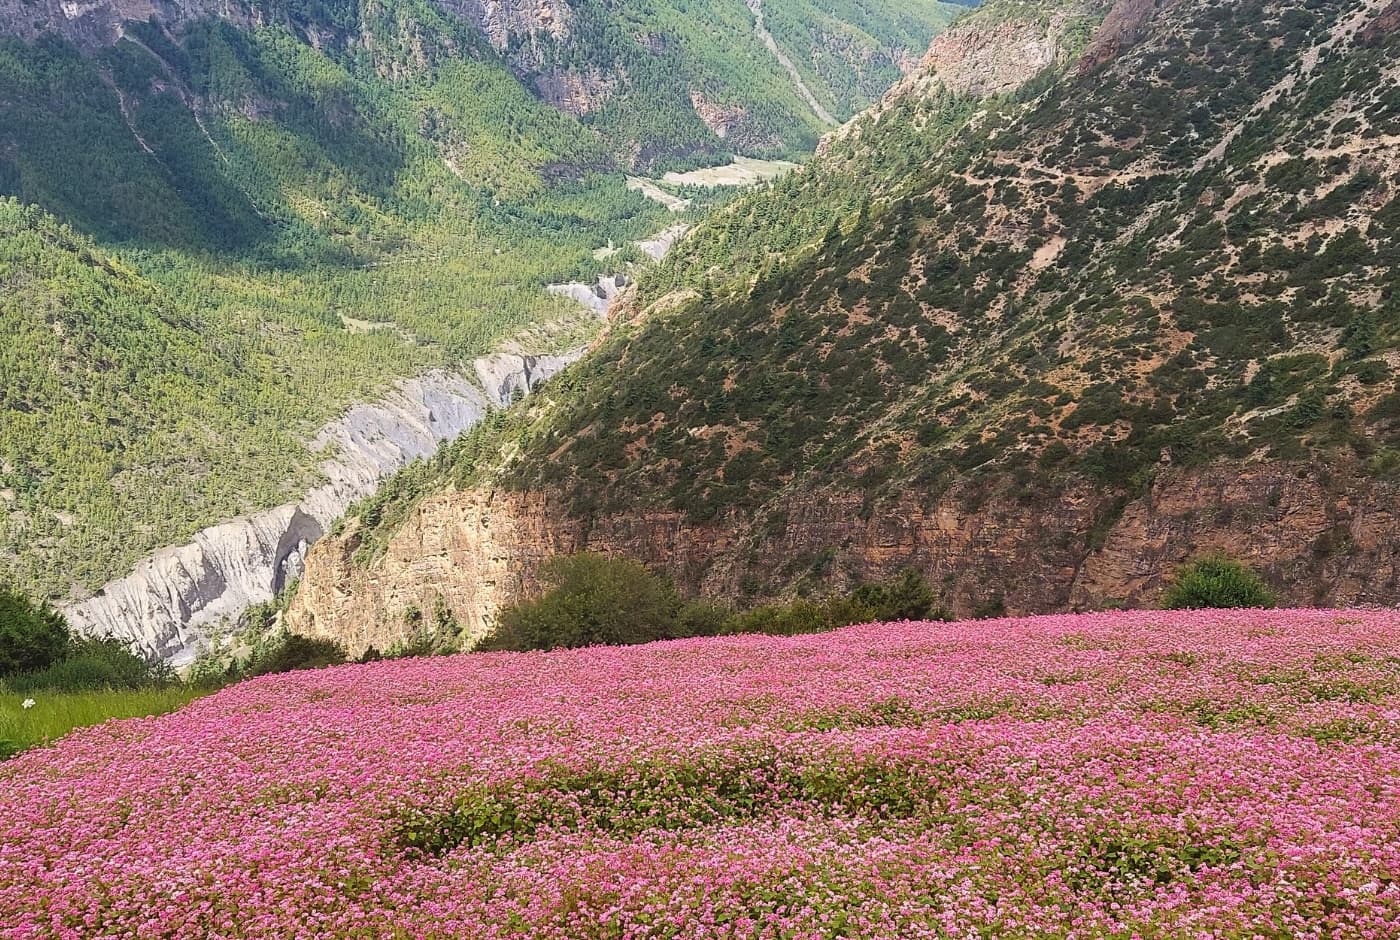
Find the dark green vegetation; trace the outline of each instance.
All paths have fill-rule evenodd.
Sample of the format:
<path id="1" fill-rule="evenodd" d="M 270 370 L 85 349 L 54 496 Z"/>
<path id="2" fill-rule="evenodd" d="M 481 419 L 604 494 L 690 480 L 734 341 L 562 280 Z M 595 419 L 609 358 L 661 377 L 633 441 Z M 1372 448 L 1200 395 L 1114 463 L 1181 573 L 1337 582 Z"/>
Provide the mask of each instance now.
<path id="1" fill-rule="evenodd" d="M 547 589 L 540 596 L 503 609 L 495 632 L 481 645 L 481 649 L 525 651 L 605 645 L 624 645 L 690 637 L 756 633 L 785 636 L 826 631 L 858 623 L 946 617 L 939 609 L 937 595 L 915 572 L 904 572 L 889 583 L 861 585 L 846 595 L 820 600 L 801 599 L 736 611 L 707 602 L 684 599 L 670 579 L 635 561 L 587 553 L 550 558 L 541 568 L 540 577 Z"/>
<path id="2" fill-rule="evenodd" d="M 61 658 L 69 642 L 69 630 L 63 618 L 45 603 L 33 601 L 24 595 L 9 589 L 0 589 L 0 678 L 32 670 L 44 669 Z"/>
<path id="3" fill-rule="evenodd" d="M 1162 465 L 1190 467 L 1217 461 L 1338 459 L 1376 475 L 1394 474 L 1400 455 L 1400 387 L 1393 363 L 1400 346 L 1400 191 L 1397 186 L 1400 93 L 1373 78 L 1400 63 L 1400 36 L 1381 27 L 1352 36 L 1342 27 L 1358 6 L 1344 0 L 1230 1 L 1179 3 L 1146 19 L 1135 44 L 1094 46 L 1079 65 L 1089 29 L 1066 30 L 1066 66 L 1041 73 L 1007 95 L 977 100 L 944 87 L 912 92 L 838 139 L 806 171 L 723 208 L 641 285 L 648 314 L 509 428 L 519 455 L 502 468 L 499 442 L 465 442 L 440 474 L 459 486 L 481 480 L 560 493 L 576 515 L 672 508 L 693 523 L 733 524 L 761 546 L 763 532 L 783 532 L 793 497 L 860 493 L 868 517 L 935 504 L 955 487 L 970 509 L 996 494 L 1045 504 L 1072 486 L 1097 488 L 1110 508 L 1141 494 Z M 1016 4 L 994 2 L 964 24 L 1020 15 Z M 1255 105 L 1276 92 L 1279 99 L 1265 115 Z"/>
<path id="4" fill-rule="evenodd" d="M 8 24 L 20 37 L 0 37 L 0 311 L 7 337 L 0 359 L 0 576 L 55 597 L 88 591 L 161 545 L 185 540 L 204 524 L 288 500 L 314 479 L 307 439 L 348 402 L 370 396 L 397 376 L 460 363 L 513 336 L 541 350 L 576 344 L 592 329 L 570 306 L 541 292 L 550 281 L 593 278 L 604 269 L 591 253 L 603 244 L 626 245 L 670 222 L 661 208 L 625 188 L 623 175 L 727 159 L 731 147 L 769 154 L 805 154 L 822 126 L 753 33 L 752 16 L 740 1 L 557 4 L 550 29 L 506 14 L 506 34 L 422 0 L 305 6 L 225 4 L 221 18 L 199 18 L 200 5 L 165 10 L 108 45 L 85 33 L 32 37 L 29 24 Z M 893 76 L 895 55 L 919 51 L 955 8 L 919 2 L 874 5 L 852 0 L 818 16 L 804 0 L 773 0 L 771 16 L 787 42 L 822 42 L 789 48 L 819 93 L 843 114 L 868 102 Z M 727 141 L 715 135 L 696 112 L 701 100 L 727 115 Z M 830 36 L 850 38 L 832 58 Z M 629 248 L 607 265 L 639 257 Z"/>
<path id="5" fill-rule="evenodd" d="M 173 674 L 166 666 L 149 664 L 119 641 L 111 638 L 90 638 L 73 635 L 65 619 L 44 601 L 36 601 L 14 590 L 0 588 L 0 691 L 27 693 L 39 691 L 74 692 L 97 690 L 127 690 L 168 685 L 175 680 Z"/>
<path id="6" fill-rule="evenodd" d="M 211 690 L 249 678 L 297 670 L 322 668 L 348 662 L 344 649 L 336 642 L 289 633 L 283 626 L 282 618 L 293 587 L 272 601 L 251 606 L 240 615 L 227 635 L 215 635 L 206 650 L 195 660 L 186 677 L 187 683 L 195 687 Z"/>
<path id="7" fill-rule="evenodd" d="M 653 573 L 637 561 L 609 558 L 595 553 L 552 557 L 541 566 L 539 577 L 547 589 L 541 596 L 502 610 L 497 627 L 483 648 L 516 651 L 608 645 L 622 645 L 716 633 L 721 614 L 706 605 L 687 603 L 667 577 Z"/>
<path id="8" fill-rule="evenodd" d="M 673 832 L 765 817 L 795 799 L 810 804 L 814 813 L 880 819 L 904 819 L 936 811 L 941 780 L 954 769 L 948 762 L 935 772 L 921 762 L 892 765 L 820 755 L 803 763 L 768 752 L 701 755 L 689 763 L 644 763 L 591 768 L 551 767 L 546 775 L 505 786 L 476 788 L 463 793 L 450 807 L 401 811 L 394 832 L 400 847 L 412 853 L 438 858 L 461 846 L 493 846 L 503 839 L 528 840 L 539 830 L 564 831 L 592 830 L 629 835 L 660 829 Z"/>
<path id="9" fill-rule="evenodd" d="M 1239 563 L 1220 556 L 1211 556 L 1194 561 L 1178 570 L 1162 598 L 1161 607 L 1168 609 L 1242 608 L 1273 608 L 1277 602 L 1276 597 L 1258 575 Z"/>
<path id="10" fill-rule="evenodd" d="M 175 683 L 175 675 L 166 665 L 149 663 L 118 639 L 75 637 L 71 638 L 56 658 L 43 667 L 6 676 L 0 682 L 11 691 L 18 694 L 52 692 L 116 691 L 166 687 Z"/>

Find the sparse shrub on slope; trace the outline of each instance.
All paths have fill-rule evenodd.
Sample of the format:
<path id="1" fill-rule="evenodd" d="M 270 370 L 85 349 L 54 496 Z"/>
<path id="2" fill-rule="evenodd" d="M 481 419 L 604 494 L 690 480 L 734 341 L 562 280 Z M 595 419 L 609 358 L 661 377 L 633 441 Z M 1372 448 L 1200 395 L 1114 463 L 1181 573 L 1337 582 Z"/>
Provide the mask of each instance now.
<path id="1" fill-rule="evenodd" d="M 245 675 L 251 677 L 308 669 L 314 669 L 346 663 L 347 659 L 344 649 L 334 641 L 287 633 L 279 643 L 254 658 L 247 667 Z"/>
<path id="2" fill-rule="evenodd" d="M 1210 556 L 1194 561 L 1178 570 L 1171 584 L 1163 594 L 1162 607 L 1166 609 L 1243 608 L 1270 608 L 1276 606 L 1276 597 L 1259 576 L 1241 564 L 1222 556 Z"/>

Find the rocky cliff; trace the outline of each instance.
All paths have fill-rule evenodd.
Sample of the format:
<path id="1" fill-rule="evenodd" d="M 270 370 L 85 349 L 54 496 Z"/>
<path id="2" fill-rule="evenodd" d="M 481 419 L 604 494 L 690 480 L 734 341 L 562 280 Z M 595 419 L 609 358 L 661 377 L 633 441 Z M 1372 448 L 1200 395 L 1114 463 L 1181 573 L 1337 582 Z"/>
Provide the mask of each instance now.
<path id="1" fill-rule="evenodd" d="M 356 405 L 318 433 L 312 447 L 328 456 L 320 466 L 325 482 L 296 502 L 202 529 L 189 544 L 167 548 L 140 562 L 132 572 L 109 582 L 91 598 L 66 606 L 63 611 L 76 631 L 91 635 L 109 635 L 128 640 L 147 655 L 181 666 L 191 661 L 209 628 L 257 603 L 268 601 L 300 575 L 307 551 L 355 501 L 372 494 L 380 480 L 417 459 L 432 455 L 440 445 L 475 426 L 491 408 L 506 406 L 581 356 L 582 349 L 556 356 L 534 356 L 506 350 L 474 361 L 475 381 L 455 372 L 437 371 L 403 381 L 378 401 Z"/>
<path id="2" fill-rule="evenodd" d="M 980 23 L 975 15 L 963 27 L 936 38 L 920 64 L 925 76 L 939 82 L 955 94 L 982 97 L 1013 91 L 1044 70 L 1064 63 L 1079 52 L 1079 47 L 1106 10 L 1112 10 L 1103 25 L 1106 30 L 1115 13 L 1107 0 L 1085 0 L 1079 3 L 1061 4 L 1049 10 L 1026 9 L 1023 15 L 990 16 Z"/>
<path id="3" fill-rule="evenodd" d="M 1400 594 L 1400 485 L 1369 482 L 1354 475 L 1359 468 L 1275 463 L 1163 471 L 1146 494 L 1122 506 L 1098 488 L 1080 485 L 1051 495 L 960 486 L 928 506 L 911 499 L 870 510 L 860 492 L 825 492 L 782 499 L 755 521 L 733 516 L 697 525 L 679 513 L 657 511 L 579 519 L 550 494 L 481 488 L 424 499 L 377 559 L 363 565 L 352 558 L 361 541 L 356 526 L 313 547 L 288 620 L 294 631 L 344 641 L 353 653 L 408 640 L 414 628 L 404 614 L 446 605 L 471 637 L 488 634 L 501 606 L 537 590 L 536 569 L 549 556 L 587 550 L 637 559 L 669 573 L 688 591 L 728 599 L 742 598 L 751 583 L 885 578 L 913 566 L 942 591 L 944 603 L 957 615 L 1019 614 L 1154 603 L 1173 568 L 1201 552 L 1222 551 L 1259 569 L 1289 604 L 1339 607 L 1393 602 Z"/>
<path id="4" fill-rule="evenodd" d="M 994 4 L 971 13 L 933 40 L 923 58 L 870 109 L 826 137 L 818 152 L 828 152 L 831 142 L 858 133 L 872 121 L 905 103 L 927 99 L 939 92 L 979 98 L 1012 92 L 1045 71 L 1066 64 L 1080 54 L 1089 36 L 1119 35 L 1120 31 L 1106 32 L 1110 23 L 1122 21 L 1137 24 L 1141 20 L 1118 9 L 1124 5 L 1110 0 L 1068 0 L 1054 3 Z"/>

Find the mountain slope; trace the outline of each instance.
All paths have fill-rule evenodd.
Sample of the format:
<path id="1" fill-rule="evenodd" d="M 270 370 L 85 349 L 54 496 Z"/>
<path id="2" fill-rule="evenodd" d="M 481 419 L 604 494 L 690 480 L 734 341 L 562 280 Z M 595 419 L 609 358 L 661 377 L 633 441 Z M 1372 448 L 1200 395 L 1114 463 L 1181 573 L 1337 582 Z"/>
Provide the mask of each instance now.
<path id="1" fill-rule="evenodd" d="M 810 170 L 717 215 L 644 285 L 634 328 L 613 337 L 569 390 L 535 406 L 503 464 L 479 443 L 442 473 L 466 489 L 386 514 L 407 521 L 399 541 L 381 526 L 352 536 L 386 554 L 359 567 L 331 546 L 302 603 L 302 623 L 323 632 L 369 611 L 388 617 L 401 598 L 425 590 L 407 570 L 388 578 L 419 539 L 491 526 L 482 557 L 500 557 L 507 525 L 532 540 L 515 551 L 521 562 L 562 543 L 635 554 L 671 567 L 687 584 L 719 593 L 769 593 L 920 566 L 960 612 L 1144 602 L 1187 553 L 1215 545 L 1252 559 L 1295 600 L 1400 598 L 1392 508 L 1400 440 L 1400 301 L 1395 292 L 1400 45 L 1392 2 L 1125 0 L 1115 4 L 991 3 L 936 41 L 925 74 L 833 141 Z M 455 583 L 441 590 L 481 625 L 490 620 L 492 593 Z M 327 595 L 331 584 L 364 592 L 350 603 Z M 1002 73 L 1004 55 L 1018 55 L 1034 67 Z M 455 564 L 478 553 L 458 538 Z M 498 595 L 529 585 L 525 573 Z"/>
<path id="2" fill-rule="evenodd" d="M 544 291 L 553 281 L 591 281 L 645 257 L 632 243 L 671 224 L 670 213 L 627 188 L 623 174 L 726 160 L 732 150 L 801 155 L 823 127 L 755 33 L 752 12 L 739 0 L 691 4 L 513 0 L 483 4 L 397 0 L 391 3 L 36 3 L 0 0 L 0 198 L 0 252 L 7 332 L 5 410 L 0 428 L 0 578 L 58 598 L 82 598 L 149 552 L 187 539 L 202 526 L 283 503 L 317 482 L 314 435 L 349 404 L 379 395 L 397 379 L 433 369 L 471 369 L 472 359 L 511 339 L 535 353 L 574 347 L 597 328 L 589 316 Z M 911 1 L 888 5 L 852 3 L 821 17 L 816 39 L 846 29 L 850 43 L 823 67 L 843 98 L 812 75 L 810 85 L 841 113 L 858 106 L 949 18 L 951 7 Z M 802 11 L 799 0 L 774 0 L 773 10 Z M 609 243 L 625 247 L 605 261 L 594 253 Z M 787 46 L 799 63 L 815 50 Z"/>
<path id="3" fill-rule="evenodd" d="M 887 203 L 808 250 L 762 258 L 773 267 L 746 283 L 712 277 L 709 302 L 655 320 L 615 349 L 622 381 L 602 387 L 562 422 L 548 460 L 526 458 L 521 479 L 595 493 L 611 471 L 630 482 L 611 493 L 657 493 L 700 518 L 736 503 L 750 506 L 813 465 L 848 478 L 875 465 L 892 487 L 921 486 L 993 463 L 1001 470 L 1062 460 L 1113 485 L 1125 485 L 1171 449 L 1173 459 L 1297 455 L 1359 440 L 1383 444 L 1393 367 L 1383 354 L 1397 342 L 1393 270 L 1397 259 L 1395 171 L 1400 114 L 1392 85 L 1368 77 L 1394 73 L 1395 43 L 1348 40 L 1379 8 L 1336 5 L 1327 19 L 1282 4 L 1212 8 L 1177 3 L 1154 17 L 1151 37 L 1096 69 L 1097 44 L 1066 81 L 1034 102 L 997 105 L 977 115 L 928 166 L 886 188 Z M 813 202 L 806 177 L 766 206 L 762 200 L 735 209 L 771 219 L 780 233 Z M 898 153 L 916 146 L 906 123 L 887 119 L 848 146 Z M 682 286 L 695 283 L 708 240 L 702 231 L 675 264 Z M 721 368 L 688 369 L 705 343 L 718 345 Z M 644 440 L 653 459 L 633 465 L 621 455 Z M 750 237 L 769 246 L 784 242 L 761 230 Z M 1192 62 L 1185 50 L 1198 46 L 1214 56 Z M 716 434 L 665 434 L 686 428 L 716 428 Z M 838 150 L 814 174 L 828 172 Z"/>
<path id="4" fill-rule="evenodd" d="M 0 191 L 40 205 L 100 236 L 239 247 L 263 235 L 258 217 L 327 229 L 323 216 L 337 220 L 333 230 L 364 228 L 367 213 L 394 211 L 382 202 L 422 197 L 439 161 L 472 186 L 512 193 L 591 169 L 642 169 L 716 162 L 733 146 L 753 155 L 809 152 L 823 126 L 754 32 L 752 13 L 738 0 L 711 0 L 697 9 L 658 1 L 614 6 L 588 0 L 436 5 L 425 0 L 397 0 L 392 4 L 240 4 L 132 10 L 114 2 L 50 10 L 38 17 L 24 3 L 0 11 L 0 33 L 18 37 L 0 48 L 4 133 L 0 133 Z M 837 95 L 812 78 L 828 104 L 844 115 L 865 104 L 900 74 L 895 66 L 950 19 L 952 6 L 905 1 L 886 9 L 855 3 L 849 15 L 871 33 L 828 14 L 808 18 L 804 0 L 777 0 L 773 7 L 818 26 L 800 39 L 815 44 L 841 28 L 852 34 L 832 80 L 864 89 Z M 62 145 L 80 137 L 93 145 L 82 152 Z M 800 62 L 818 54 L 816 48 L 793 47 Z"/>

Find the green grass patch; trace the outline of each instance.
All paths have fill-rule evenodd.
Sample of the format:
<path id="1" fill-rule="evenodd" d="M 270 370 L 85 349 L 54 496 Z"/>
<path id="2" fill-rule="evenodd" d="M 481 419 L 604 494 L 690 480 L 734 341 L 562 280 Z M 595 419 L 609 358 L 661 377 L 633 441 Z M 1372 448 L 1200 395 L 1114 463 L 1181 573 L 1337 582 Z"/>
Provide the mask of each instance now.
<path id="1" fill-rule="evenodd" d="M 0 695 L 0 761 L 32 747 L 51 743 L 76 728 L 98 724 L 109 719 L 151 716 L 171 712 L 206 693 L 206 690 L 183 685 L 152 689 L 66 693 L 35 692 L 23 696 L 6 692 Z M 22 707 L 27 699 L 35 703 L 29 708 Z"/>

